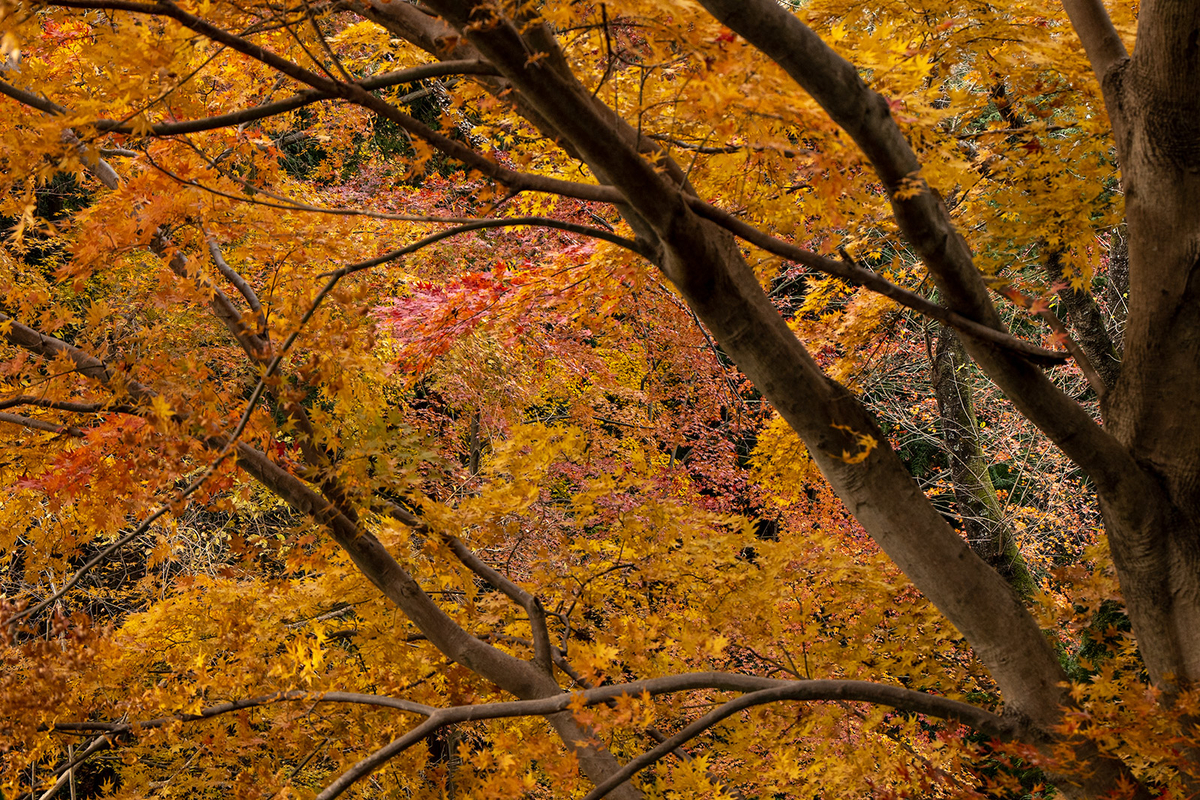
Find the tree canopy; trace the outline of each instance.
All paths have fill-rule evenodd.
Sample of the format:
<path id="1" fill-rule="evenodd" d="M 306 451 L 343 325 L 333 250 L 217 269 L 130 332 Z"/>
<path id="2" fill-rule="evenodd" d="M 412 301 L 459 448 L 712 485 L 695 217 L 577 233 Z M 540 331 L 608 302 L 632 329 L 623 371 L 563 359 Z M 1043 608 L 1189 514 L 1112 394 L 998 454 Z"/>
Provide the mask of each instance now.
<path id="1" fill-rule="evenodd" d="M 1177 1 L 857 4 L 845 0 L 664 2 L 0 0 L 4 247 L 0 248 L 0 740 L 2 797 L 588 797 L 1195 796 L 1200 790 L 1200 385 L 1200 197 L 1200 9 Z"/>

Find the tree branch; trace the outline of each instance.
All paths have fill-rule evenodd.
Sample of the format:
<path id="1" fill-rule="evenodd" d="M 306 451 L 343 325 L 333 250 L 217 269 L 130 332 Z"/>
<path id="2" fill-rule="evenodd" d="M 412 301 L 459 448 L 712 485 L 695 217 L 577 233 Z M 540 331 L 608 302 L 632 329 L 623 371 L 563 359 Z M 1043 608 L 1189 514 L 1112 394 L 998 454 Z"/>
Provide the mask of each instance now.
<path id="1" fill-rule="evenodd" d="M 625 683 L 542 699 L 445 708 L 435 711 L 426 722 L 360 761 L 319 794 L 317 800 L 332 800 L 360 779 L 439 728 L 462 722 L 550 714 L 567 709 L 579 701 L 585 706 L 606 704 L 623 696 L 658 695 L 703 689 L 748 692 L 743 696 L 723 705 L 599 783 L 587 800 L 605 796 L 635 773 L 738 710 L 766 703 L 786 701 L 843 701 L 866 702 L 962 723 L 988 736 L 1007 739 L 1018 735 L 1021 726 L 1017 723 L 965 703 L 898 687 L 862 681 L 823 680 L 807 681 L 787 681 L 723 672 L 701 672 Z"/>
<path id="2" fill-rule="evenodd" d="M 199 132 L 244 124 L 289 112 L 319 102 L 338 98 L 317 90 L 306 90 L 284 99 L 242 110 L 200 119 L 177 122 L 161 122 L 139 131 L 159 136 L 169 136 Z M 485 62 L 474 60 L 458 60 L 433 63 L 387 73 L 357 82 L 365 90 L 372 91 L 435 77 L 462 74 L 495 74 L 495 69 Z M 114 120 L 101 119 L 88 124 L 98 131 L 130 134 L 138 130 L 130 123 Z M 31 105 L 23 97 L 37 97 L 15 89 L 22 97 L 15 97 L 0 84 L 0 91 Z M 414 98 L 406 95 L 395 102 L 402 103 Z M 43 104 L 54 105 L 46 100 Z"/>
<path id="3" fill-rule="evenodd" d="M 84 437 L 85 433 L 77 427 L 60 425 L 47 421 L 4 412 L 0 412 L 0 421 L 18 425 L 31 429 L 37 430 L 79 438 Z"/>
<path id="4" fill-rule="evenodd" d="M 259 328 L 257 332 L 258 337 L 266 338 L 268 334 L 267 321 L 260 301 L 253 289 L 241 274 L 228 265 L 221 251 L 219 243 L 215 237 L 205 233 L 207 243 L 210 255 L 219 272 L 236 288 L 246 301 L 251 311 L 257 318 Z"/>
<path id="5" fill-rule="evenodd" d="M 57 401 L 29 395 L 21 395 L 0 400 L 0 409 L 4 409 L 25 406 L 32 406 L 75 413 L 98 413 L 106 411 L 123 411 L 131 414 L 133 410 L 129 407 L 117 407 L 100 403 L 88 403 L 69 401 Z"/>
<path id="6" fill-rule="evenodd" d="M 403 699 L 384 696 L 342 692 L 313 692 L 298 690 L 277 692 L 209 706 L 195 713 L 179 713 L 133 722 L 57 722 L 45 727 L 46 731 L 76 733 L 93 731 L 116 735 L 126 734 L 132 731 L 161 728 L 181 722 L 185 723 L 206 720 L 245 709 L 286 702 L 298 702 L 356 704 L 390 708 L 427 717 L 436 713 L 439 709 Z"/>
<path id="7" fill-rule="evenodd" d="M 544 609 L 539 599 L 484 562 L 478 555 L 459 539 L 449 534 L 439 534 L 457 558 L 473 572 L 495 588 L 503 593 L 526 611 L 529 617 L 533 636 L 534 664 L 548 675 L 559 651 L 551 645 Z M 385 507 L 389 515 L 411 528 L 414 533 L 427 536 L 436 535 L 421 518 L 394 502 L 386 501 Z"/>
<path id="8" fill-rule="evenodd" d="M 532 632 L 535 665 L 549 674 L 553 660 L 552 650 L 545 612 L 540 599 L 525 590 L 485 563 L 479 556 L 456 537 L 446 534 L 443 538 L 457 558 L 470 569 L 522 607 L 528 614 Z"/>
<path id="9" fill-rule="evenodd" d="M 1047 364 L 1061 363 L 1067 359 L 1067 353 L 1045 349 L 1020 339 L 1002 329 L 982 324 L 944 307 L 887 280 L 878 274 L 857 264 L 816 254 L 769 235 L 694 196 L 685 196 L 686 202 L 698 215 L 714 222 L 739 237 L 769 252 L 882 295 L 929 318 L 937 320 L 967 335 L 993 344 L 1020 355 L 1034 363 Z"/>
<path id="10" fill-rule="evenodd" d="M 1084 48 L 1096 76 L 1102 87 L 1108 74 L 1113 67 L 1128 57 L 1128 53 L 1101 0 L 1062 0 L 1063 7 Z"/>

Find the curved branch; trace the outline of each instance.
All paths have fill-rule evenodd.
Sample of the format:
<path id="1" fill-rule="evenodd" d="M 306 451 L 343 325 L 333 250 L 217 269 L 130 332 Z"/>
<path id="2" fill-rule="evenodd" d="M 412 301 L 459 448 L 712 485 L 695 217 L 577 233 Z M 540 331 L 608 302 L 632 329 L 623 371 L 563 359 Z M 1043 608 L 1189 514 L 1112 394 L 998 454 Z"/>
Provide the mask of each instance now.
<path id="1" fill-rule="evenodd" d="M 78 722 L 54 723 L 43 728 L 50 732 L 67 732 L 76 733 L 93 731 L 119 735 L 135 730 L 153 729 L 168 726 L 178 722 L 184 723 L 207 720 L 222 715 L 246 709 L 285 702 L 298 702 L 356 704 L 390 708 L 427 717 L 434 715 L 439 711 L 432 707 L 393 697 L 342 692 L 311 692 L 299 690 L 289 690 L 209 706 L 195 713 L 171 714 L 145 720 L 129 722 Z"/>
<path id="2" fill-rule="evenodd" d="M 359 780 L 365 777 L 388 761 L 424 739 L 439 729 L 452 723 L 443 716 L 442 712 L 438 712 L 421 724 L 382 748 L 375 751 L 343 773 L 316 796 L 315 800 L 331 800 L 343 793 Z"/>
<path id="3" fill-rule="evenodd" d="M 244 277 L 230 266 L 225 259 L 217 239 L 206 232 L 206 240 L 210 255 L 219 272 L 236 288 L 246 301 L 251 311 L 256 317 L 259 327 L 257 332 L 260 337 L 266 337 L 268 328 L 267 321 L 261 303 L 257 295 Z"/>
<path id="4" fill-rule="evenodd" d="M 606 241 L 641 255 L 646 255 L 646 249 L 639 243 L 600 229 L 543 217 L 515 217 L 477 220 L 427 236 L 411 244 L 388 252 L 376 257 L 348 265 L 328 275 L 340 274 L 347 275 L 401 258 L 444 239 L 477 230 L 505 227 L 534 226 L 558 229 Z"/>
<path id="5" fill-rule="evenodd" d="M 84 432 L 77 427 L 60 425 L 47 421 L 4 412 L 0 412 L 0 422 L 4 422 L 19 425 L 26 428 L 79 438 L 85 436 Z"/>
<path id="6" fill-rule="evenodd" d="M 925 263 L 947 307 L 992 329 L 1003 327 L 966 242 L 958 232 L 940 196 L 920 178 L 920 162 L 890 113 L 887 100 L 866 86 L 855 67 L 827 45 L 795 15 L 772 0 L 701 0 L 702 6 L 772 60 L 817 101 L 865 153 L 891 197 L 893 214 L 901 231 Z M 1006 349 L 970 336 L 963 338 L 971 356 L 1023 414 L 1091 478 L 1110 518 L 1121 518 L 1131 538 L 1119 545 L 1150 550 L 1161 545 L 1149 532 L 1155 528 L 1146 522 L 1149 508 L 1162 515 L 1180 513 L 1155 479 L 1111 432 L 1099 426 L 1089 412 L 1055 386 L 1041 370 Z M 1048 675 L 1043 684 L 1058 683 Z"/>
<path id="7" fill-rule="evenodd" d="M 332 800 L 362 778 L 437 729 L 456 723 L 523 716 L 546 715 L 565 710 L 580 702 L 585 706 L 604 704 L 623 696 L 658 695 L 705 689 L 748 692 L 744 696 L 728 702 L 599 783 L 587 800 L 603 797 L 639 770 L 680 746 L 684 742 L 741 709 L 766 703 L 786 701 L 843 701 L 866 702 L 962 723 L 988 736 L 1008 739 L 1021 733 L 1018 723 L 969 704 L 904 688 L 862 681 L 840 680 L 788 681 L 724 672 L 704 672 L 658 678 L 609 686 L 537 700 L 517 701 L 439 709 L 426 722 L 363 759 L 344 773 L 317 796 L 317 800 Z"/>
<path id="8" fill-rule="evenodd" d="M 1128 57 L 1127 51 L 1108 14 L 1101 0 L 1062 0 L 1063 7 L 1084 48 L 1090 63 L 1099 82 L 1103 86 L 1106 76 L 1113 67 Z"/>
<path id="9" fill-rule="evenodd" d="M 65 114 L 67 109 L 45 98 L 18 88 L 0 79 L 0 93 L 20 102 L 24 105 L 54 116 Z"/>
<path id="10" fill-rule="evenodd" d="M 601 783 L 585 796 L 584 800 L 601 800 L 613 789 L 630 779 L 638 772 L 652 765 L 681 746 L 740 710 L 755 706 L 787 699 L 779 689 L 767 689 L 749 693 L 721 705 L 672 736 L 665 739 L 657 746 L 633 759 L 617 772 Z"/>
<path id="11" fill-rule="evenodd" d="M 553 652 L 548 629 L 545 611 L 539 598 L 525 590 L 485 563 L 479 556 L 456 537 L 444 534 L 444 538 L 455 555 L 463 564 L 525 609 L 531 626 L 534 650 L 534 665 L 549 675 L 553 661 Z"/>
<path id="12" fill-rule="evenodd" d="M 160 123 L 138 129 L 130 123 L 114 120 L 101 119 L 87 124 L 103 133 L 148 133 L 159 136 L 166 136 L 200 132 L 225 127 L 240 125 L 289 112 L 319 102 L 337 98 L 318 90 L 306 90 L 284 99 L 238 111 L 187 121 Z M 476 60 L 459 60 L 433 63 L 387 73 L 357 82 L 364 90 L 372 91 L 434 77 L 459 74 L 495 75 L 495 69 L 485 62 Z M 24 97 L 37 97 L 20 91 L 22 97 L 16 97 L 1 86 L 0 91 L 32 106 Z M 42 101 L 43 105 L 54 105 L 46 101 Z M 404 102 L 406 98 L 401 98 L 396 102 Z"/>
<path id="13" fill-rule="evenodd" d="M 712 221 L 739 237 L 767 251 L 880 294 L 902 305 L 963 332 L 967 335 L 1004 348 L 1040 364 L 1055 364 L 1067 360 L 1068 353 L 1041 348 L 1004 331 L 972 320 L 893 283 L 874 272 L 851 262 L 840 261 L 805 250 L 761 231 L 695 196 L 685 196 L 687 203 L 698 215 Z"/>
<path id="14" fill-rule="evenodd" d="M 528 614 L 533 636 L 534 664 L 549 675 L 556 656 L 561 656 L 560 652 L 551 645 L 545 611 L 539 598 L 524 589 L 484 562 L 479 556 L 457 537 L 442 533 L 442 538 L 460 562 L 523 608 Z M 393 517 L 420 535 L 429 535 L 433 532 L 424 521 L 398 504 L 386 500 L 386 510 Z"/>

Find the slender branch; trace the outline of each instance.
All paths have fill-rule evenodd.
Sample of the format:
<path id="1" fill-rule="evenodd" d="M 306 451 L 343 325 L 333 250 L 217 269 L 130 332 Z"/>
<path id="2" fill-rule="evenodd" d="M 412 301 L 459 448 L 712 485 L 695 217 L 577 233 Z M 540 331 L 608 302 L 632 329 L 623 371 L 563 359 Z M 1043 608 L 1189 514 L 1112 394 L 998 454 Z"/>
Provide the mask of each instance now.
<path id="1" fill-rule="evenodd" d="M 553 652 L 556 648 L 551 646 L 545 611 L 539 598 L 525 590 L 488 565 L 459 539 L 448 534 L 443 537 L 457 558 L 472 571 L 494 586 L 515 602 L 522 606 L 528 614 L 532 631 L 534 650 L 534 664 L 549 674 L 553 660 Z"/>
<path id="2" fill-rule="evenodd" d="M 1003 331 L 975 321 L 888 281 L 878 274 L 855 263 L 831 258 L 805 250 L 757 229 L 728 213 L 692 196 L 685 196 L 687 203 L 697 214 L 716 223 L 737 236 L 767 251 L 880 294 L 900 304 L 958 330 L 969 336 L 997 345 L 1021 355 L 1031 361 L 1043 364 L 1059 363 L 1067 359 L 1067 353 L 1041 348 Z"/>
<path id="3" fill-rule="evenodd" d="M 450 723 L 440 711 L 421 724 L 382 748 L 378 749 L 343 773 L 316 796 L 315 800 L 332 800 L 348 790 L 354 783 L 370 774 L 392 758 L 418 743 L 434 732 Z"/>
<path id="4" fill-rule="evenodd" d="M 494 228 L 524 226 L 537 226 L 559 229 L 606 241 L 644 256 L 646 249 L 639 243 L 600 229 L 543 217 L 515 217 L 477 220 L 427 236 L 411 244 L 388 252 L 376 257 L 345 266 L 329 275 L 340 274 L 347 275 L 396 260 L 437 242 L 441 240 L 473 231 Z"/>
<path id="5" fill-rule="evenodd" d="M 666 739 L 657 746 L 630 761 L 618 771 L 599 784 L 585 796 L 584 800 L 600 800 L 615 788 L 631 778 L 639 771 L 654 764 L 692 739 L 734 714 L 749 707 L 790 699 L 779 689 L 766 689 L 743 695 L 720 706 Z"/>
<path id="6" fill-rule="evenodd" d="M 150 159 L 151 164 L 161 172 L 176 181 L 229 199 L 286 210 L 345 216 L 357 216 L 390 221 L 441 223 L 462 223 L 462 227 L 436 234 L 431 238 L 365 262 L 347 273 L 386 263 L 449 236 L 485 228 L 528 226 L 557 229 L 609 242 L 648 258 L 652 255 L 641 243 L 620 236 L 607 229 L 601 229 L 548 217 L 532 216 L 505 218 L 483 218 L 404 214 L 343 207 L 323 207 L 300 202 L 274 193 L 226 172 L 226 176 L 256 193 L 262 193 L 280 200 L 281 204 L 273 204 L 230 194 L 192 179 L 181 177 Z M 210 161 L 210 165 L 219 169 L 218 165 Z"/>
<path id="7" fill-rule="evenodd" d="M 265 324 L 260 332 L 249 331 L 242 320 L 242 314 L 223 291 L 212 283 L 200 270 L 190 270 L 187 257 L 175 247 L 164 228 L 160 227 L 152 237 L 150 246 L 152 251 L 166 260 L 170 269 L 181 278 L 190 279 L 210 297 L 209 305 L 214 315 L 220 320 L 246 353 L 255 361 L 263 361 L 263 354 L 270 352 L 270 345 L 265 338 Z M 214 258 L 220 257 L 218 249 Z M 237 275 L 226 266 L 226 270 Z M 210 242 L 210 252 L 213 246 Z"/>
<path id="8" fill-rule="evenodd" d="M 551 645 L 545 611 L 539 599 L 484 562 L 478 555 L 459 539 L 449 534 L 441 534 L 442 538 L 460 562 L 523 608 L 528 614 L 533 635 L 534 664 L 548 674 L 559 650 Z M 427 524 L 415 514 L 395 503 L 387 500 L 386 509 L 390 515 L 412 529 L 414 533 L 429 535 L 433 533 Z"/>
<path id="9" fill-rule="evenodd" d="M 745 151 L 777 153 L 786 158 L 793 158 L 812 151 L 794 149 L 787 147 L 771 145 L 753 144 L 713 146 L 691 143 L 663 134 L 646 134 L 646 138 L 686 150 L 706 155 L 732 154 Z"/>
<path id="10" fill-rule="evenodd" d="M 54 116 L 65 114 L 68 110 L 43 97 L 18 88 L 0 79 L 0 93 L 5 95 L 25 105 Z"/>
<path id="11" fill-rule="evenodd" d="M 298 690 L 277 692 L 209 706 L 195 713 L 177 713 L 140 721 L 108 722 L 62 722 L 49 725 L 45 729 L 51 732 L 68 732 L 73 733 L 95 731 L 113 735 L 123 735 L 135 730 L 154 729 L 169 726 L 180 722 L 184 723 L 207 720 L 226 714 L 252 708 L 286 702 L 298 702 L 356 704 L 390 708 L 427 717 L 437 714 L 438 709 L 423 704 L 387 696 L 342 692 L 313 692 Z"/>
<path id="12" fill-rule="evenodd" d="M 91 743 L 80 754 L 69 758 L 67 764 L 55 771 L 58 778 L 53 786 L 39 797 L 38 800 L 49 800 L 56 795 L 59 790 L 70 781 L 76 768 L 93 755 L 103 750 L 113 747 L 113 740 L 107 736 L 100 736 Z"/>
<path id="13" fill-rule="evenodd" d="M 705 689 L 748 692 L 743 696 L 723 705 L 641 757 L 646 763 L 633 762 L 600 783 L 588 798 L 602 797 L 637 771 L 738 710 L 760 704 L 785 701 L 843 701 L 866 702 L 962 723 L 986 735 L 1009 739 L 1019 733 L 1018 723 L 965 703 L 898 687 L 862 681 L 823 680 L 807 681 L 786 681 L 732 673 L 704 672 L 658 678 L 598 688 L 541 699 L 439 709 L 426 722 L 360 761 L 319 794 L 316 800 L 331 800 L 387 761 L 439 728 L 462 722 L 550 714 L 565 710 L 578 703 L 588 706 L 604 704 L 623 696 L 657 695 Z"/>
<path id="14" fill-rule="evenodd" d="M 1041 309 L 1038 313 L 1058 336 L 1063 339 L 1066 346 L 1091 387 L 1098 397 L 1103 397 L 1107 391 L 1108 387 L 1081 346 L 1073 337 L 1055 313 L 1049 309 Z"/>
<path id="15" fill-rule="evenodd" d="M 246 301 L 251 311 L 257 318 L 259 328 L 258 335 L 265 338 L 267 334 L 267 321 L 260 301 L 253 289 L 241 274 L 228 265 L 221 251 L 220 245 L 216 238 L 210 235 L 205 235 L 210 255 L 219 272 L 236 288 Z"/>
<path id="16" fill-rule="evenodd" d="M 0 421 L 18 425 L 31 429 L 53 433 L 67 435 L 78 438 L 85 436 L 84 432 L 77 427 L 60 425 L 48 421 L 0 411 Z"/>
<path id="17" fill-rule="evenodd" d="M 4 409 L 25 406 L 32 406 L 75 413 L 98 413 L 106 411 L 121 410 L 116 407 L 102 403 L 88 403 L 69 401 L 57 401 L 29 395 L 21 395 L 0 400 L 0 409 Z"/>
<path id="18" fill-rule="evenodd" d="M 167 136 L 201 132 L 224 127 L 236 126 L 289 112 L 319 102 L 337 98 L 317 90 L 306 90 L 284 99 L 242 110 L 193 120 L 157 123 L 140 131 L 159 136 Z M 474 60 L 461 60 L 434 63 L 387 73 L 360 81 L 357 84 L 369 92 L 435 77 L 460 74 L 495 75 L 495 69 L 485 62 Z M 122 121 L 102 119 L 88 124 L 100 132 L 135 133 L 134 125 Z M 395 100 L 399 105 L 417 99 L 420 90 Z M 14 97 L 29 104 L 23 97 L 37 97 L 21 91 L 22 97 Z M 11 95 L 0 83 L 0 92 Z"/>

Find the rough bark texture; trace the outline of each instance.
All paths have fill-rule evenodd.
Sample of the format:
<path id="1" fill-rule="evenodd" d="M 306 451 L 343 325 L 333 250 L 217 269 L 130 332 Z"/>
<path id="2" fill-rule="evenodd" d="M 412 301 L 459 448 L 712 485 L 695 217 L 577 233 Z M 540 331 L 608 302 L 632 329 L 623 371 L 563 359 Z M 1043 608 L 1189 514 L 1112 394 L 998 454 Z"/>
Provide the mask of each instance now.
<path id="1" fill-rule="evenodd" d="M 1200 130 L 1194 123 L 1200 113 L 1200 62 L 1196 50 L 1200 32 L 1200 9 L 1194 5 L 1155 0 L 1140 7 L 1137 49 L 1129 60 L 1114 62 L 1102 77 L 1114 125 L 1125 193 L 1128 231 L 1129 299 L 1121 376 L 1103 402 L 1107 426 L 1153 480 L 1162 498 L 1156 511 L 1106 500 L 1104 506 L 1109 536 L 1134 628 L 1150 673 L 1160 685 L 1192 684 L 1200 678 L 1200 424 L 1200 281 L 1196 280 L 1200 259 Z"/>
<path id="2" fill-rule="evenodd" d="M 1121 355 L 1118 347 L 1110 336 L 1103 312 L 1095 298 L 1090 292 L 1065 285 L 1057 293 L 1062 308 L 1075 338 L 1107 388 L 1114 386 L 1120 371 Z M 1052 249 L 1044 256 L 1043 267 L 1051 284 L 1066 284 L 1061 253 Z"/>
<path id="3" fill-rule="evenodd" d="M 1102 399 L 1105 427 L 1053 384 L 1040 368 L 995 337 L 1007 331 L 941 198 L 920 180 L 920 161 L 891 117 L 887 101 L 864 85 L 859 72 L 776 0 L 702 0 L 701 5 L 785 70 L 861 148 L 889 194 L 898 228 L 929 271 L 945 308 L 974 325 L 975 333 L 939 346 L 936 384 L 955 464 L 970 520 L 998 521 L 994 491 L 987 485 L 964 366 L 969 355 L 1027 417 L 1091 477 L 1105 515 L 1107 534 L 1140 650 L 1153 680 L 1169 694 L 1200 679 L 1200 125 L 1200 6 L 1169 0 L 1145 0 L 1140 7 L 1137 51 L 1129 57 L 1100 0 L 1063 0 L 1099 80 L 1116 137 L 1127 206 L 1127 257 L 1114 247 L 1109 279 L 1129 278 L 1123 337 L 1109 334 L 1092 298 L 1068 290 L 1061 297 L 1069 321 L 1107 387 Z M 510 21 L 483 0 L 427 0 L 440 19 L 407 2 L 352 0 L 347 6 L 440 58 L 486 62 L 490 74 L 476 78 L 597 175 L 601 187 L 516 173 L 413 119 L 363 86 L 315 74 L 170 4 L 139 6 L 137 10 L 170 17 L 319 91 L 369 109 L 516 192 L 543 191 L 616 204 L 635 232 L 641 249 L 678 289 L 721 346 L 796 431 L 845 504 L 882 548 L 968 640 L 1003 692 L 1007 715 L 1034 745 L 1056 744 L 1064 675 L 1055 654 L 1005 578 L 1012 543 L 995 525 L 974 538 L 986 542 L 981 559 L 946 523 L 915 484 L 869 412 L 846 388 L 827 378 L 773 307 L 728 230 L 697 204 L 685 172 L 574 77 L 551 32 L 531 18 Z M 546 665 L 521 661 L 468 634 L 451 619 L 357 520 L 349 499 L 327 481 L 323 495 L 252 448 L 241 446 L 238 463 L 298 510 L 320 519 L 360 568 L 443 653 L 520 698 L 548 698 L 562 693 Z M 1073 739 L 1079 769 L 1055 780 L 1067 794 L 1098 797 L 1131 781 L 1122 764 Z M 615 775 L 621 766 L 567 712 L 547 717 L 597 784 Z M 110 368 L 63 343 L 14 324 L 8 340 L 40 355 L 67 354 L 88 377 L 113 384 Z M 118 0 L 61 0 L 62 6 L 117 8 Z M 252 360 L 259 345 L 234 325 Z M 612 795 L 631 799 L 641 794 L 627 783 Z M 125 386 L 129 398 L 144 401 L 146 389 Z M 846 457 L 874 441 L 865 460 Z M 214 294 L 214 311 L 233 319 Z"/>
<path id="4" fill-rule="evenodd" d="M 934 351 L 933 386 L 938 405 L 942 435 L 946 445 L 958 514 L 962 518 L 963 532 L 971 548 L 994 569 L 1022 596 L 1029 596 L 1035 588 L 1035 584 L 1021 555 L 1012 529 L 1007 523 L 988 469 L 989 465 L 982 448 L 974 401 L 974 389 L 969 359 L 962 344 L 951 330 L 943 327 L 938 334 Z"/>

